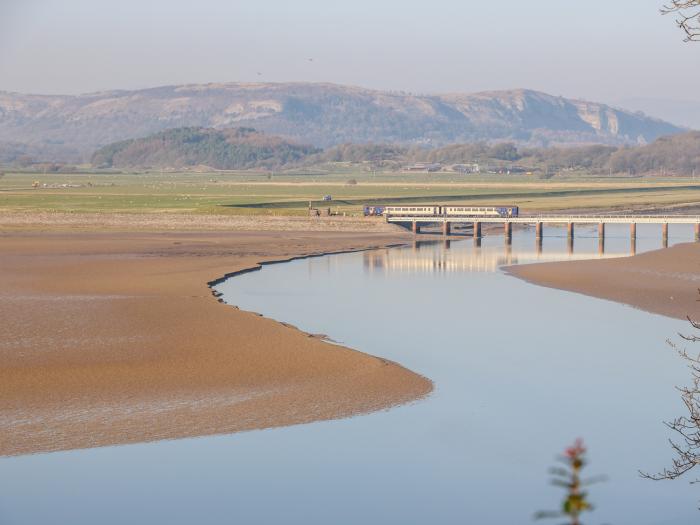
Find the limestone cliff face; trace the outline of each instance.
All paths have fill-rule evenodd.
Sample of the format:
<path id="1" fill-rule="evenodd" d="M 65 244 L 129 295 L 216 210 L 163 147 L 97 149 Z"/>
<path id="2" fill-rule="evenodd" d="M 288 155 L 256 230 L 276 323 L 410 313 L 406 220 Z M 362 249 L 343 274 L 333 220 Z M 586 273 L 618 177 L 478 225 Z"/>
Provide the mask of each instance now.
<path id="1" fill-rule="evenodd" d="M 456 142 L 507 140 L 534 145 L 597 143 L 612 144 L 647 142 L 660 136 L 681 131 L 679 127 L 650 117 L 591 102 L 567 99 L 529 90 L 517 90 L 468 94 L 422 95 L 378 91 L 330 84 L 296 83 L 227 83 L 217 84 L 168 86 L 134 91 L 113 91 L 74 96 L 29 95 L 0 92 L 0 143 L 20 145 L 38 155 L 63 156 L 67 159 L 86 158 L 99 147 L 115 141 L 144 136 L 170 128 L 196 126 L 219 128 L 249 126 L 268 133 L 323 147 L 346 142 L 372 142 L 439 145 Z"/>
<path id="2" fill-rule="evenodd" d="M 585 122 L 589 124 L 593 129 L 600 133 L 616 136 L 620 135 L 620 123 L 618 119 L 616 110 L 609 107 L 583 102 L 577 103 L 579 117 Z"/>

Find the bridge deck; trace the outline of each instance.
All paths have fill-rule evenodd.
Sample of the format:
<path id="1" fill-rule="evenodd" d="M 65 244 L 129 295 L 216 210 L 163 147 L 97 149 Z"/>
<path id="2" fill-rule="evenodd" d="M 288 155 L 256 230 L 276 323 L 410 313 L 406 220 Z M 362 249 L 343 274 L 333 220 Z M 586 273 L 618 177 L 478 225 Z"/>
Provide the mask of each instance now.
<path id="1" fill-rule="evenodd" d="M 421 216 L 390 216 L 386 217 L 387 222 L 428 223 L 471 223 L 475 222 L 486 223 L 521 223 L 530 224 L 534 223 L 563 224 L 573 223 L 584 224 L 610 223 L 667 224 L 700 224 L 700 215 L 689 216 L 673 215 L 543 215 L 532 215 L 509 218 L 499 217 Z"/>

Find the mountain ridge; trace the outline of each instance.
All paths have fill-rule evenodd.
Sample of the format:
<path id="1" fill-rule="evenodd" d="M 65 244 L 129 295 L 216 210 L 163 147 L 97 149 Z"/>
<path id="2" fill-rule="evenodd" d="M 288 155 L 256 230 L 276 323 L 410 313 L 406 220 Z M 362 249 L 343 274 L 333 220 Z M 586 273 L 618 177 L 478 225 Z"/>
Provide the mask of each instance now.
<path id="1" fill-rule="evenodd" d="M 634 144 L 650 142 L 660 136 L 681 132 L 683 128 L 648 116 L 599 103 L 561 97 L 525 88 L 474 93 L 414 94 L 327 83 L 246 83 L 226 82 L 220 83 L 170 85 L 134 90 L 111 90 L 75 95 L 37 95 L 0 91 L 0 142 L 31 145 L 31 151 L 64 152 L 65 156 L 85 159 L 102 146 L 121 140 L 142 137 L 171 128 L 194 126 L 214 128 L 253 127 L 261 131 L 319 147 L 326 147 L 344 143 L 388 143 L 436 146 L 459 142 L 508 141 L 537 146 L 584 144 Z"/>

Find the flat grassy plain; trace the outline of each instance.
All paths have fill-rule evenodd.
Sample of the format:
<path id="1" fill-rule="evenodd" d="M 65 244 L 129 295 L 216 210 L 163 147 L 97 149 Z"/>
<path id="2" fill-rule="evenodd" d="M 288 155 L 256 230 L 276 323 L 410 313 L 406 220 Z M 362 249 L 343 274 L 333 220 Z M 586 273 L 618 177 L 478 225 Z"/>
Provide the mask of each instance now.
<path id="1" fill-rule="evenodd" d="M 320 174 L 306 173 L 274 175 L 245 172 L 175 173 L 171 172 L 46 174 L 9 172 L 0 179 L 0 212 L 132 213 L 176 213 L 234 215 L 306 215 L 308 205 L 328 207 L 339 214 L 360 215 L 363 204 L 395 203 L 516 204 L 528 213 L 560 209 L 579 209 L 614 208 L 618 209 L 676 207 L 700 204 L 700 179 L 672 177 L 604 177 L 573 173 L 544 180 L 522 175 L 466 175 L 446 173 L 418 174 L 350 172 Z M 332 202 L 322 202 L 323 195 L 332 195 Z"/>

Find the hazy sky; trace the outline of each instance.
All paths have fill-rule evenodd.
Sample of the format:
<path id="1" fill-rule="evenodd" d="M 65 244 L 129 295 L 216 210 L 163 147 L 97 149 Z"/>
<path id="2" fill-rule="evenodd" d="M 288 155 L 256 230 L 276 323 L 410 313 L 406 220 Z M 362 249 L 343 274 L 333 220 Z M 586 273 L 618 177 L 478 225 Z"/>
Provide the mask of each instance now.
<path id="1" fill-rule="evenodd" d="M 610 103 L 634 99 L 700 100 L 700 44 L 685 44 L 671 17 L 658 14 L 662 0 L 355 0 L 340 2 L 332 0 L 0 0 L 0 89 L 36 93 L 77 93 L 116 88 L 139 88 L 166 84 L 229 81 L 324 81 L 414 92 L 462 92 L 523 87 Z"/>

